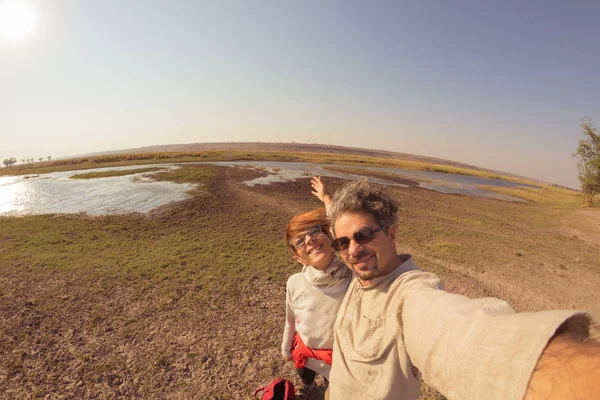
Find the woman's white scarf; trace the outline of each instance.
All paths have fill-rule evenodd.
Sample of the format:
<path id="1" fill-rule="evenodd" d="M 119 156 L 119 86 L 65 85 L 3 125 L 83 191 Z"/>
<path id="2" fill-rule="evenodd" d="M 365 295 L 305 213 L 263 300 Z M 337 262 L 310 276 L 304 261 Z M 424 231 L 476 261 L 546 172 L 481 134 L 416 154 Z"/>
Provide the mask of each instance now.
<path id="1" fill-rule="evenodd" d="M 333 260 L 326 269 L 320 270 L 311 266 L 305 265 L 302 270 L 303 275 L 311 286 L 321 289 L 331 288 L 350 279 L 351 277 L 351 271 L 335 256 Z"/>

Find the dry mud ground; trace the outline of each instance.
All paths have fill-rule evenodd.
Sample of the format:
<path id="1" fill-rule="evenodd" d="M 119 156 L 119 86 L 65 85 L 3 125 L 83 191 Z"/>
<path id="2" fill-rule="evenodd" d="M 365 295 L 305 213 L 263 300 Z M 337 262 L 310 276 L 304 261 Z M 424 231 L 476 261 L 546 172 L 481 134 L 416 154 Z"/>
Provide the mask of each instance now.
<path id="1" fill-rule="evenodd" d="M 267 186 L 247 187 L 241 181 L 259 172 L 219 167 L 203 189 L 189 199 L 162 208 L 148 216 L 136 215 L 91 218 L 84 215 L 0 218 L 0 398 L 85 399 L 89 398 L 192 399 L 250 398 L 254 389 L 281 375 L 299 384 L 291 365 L 281 359 L 279 348 L 283 324 L 286 277 L 298 270 L 282 239 L 286 223 L 295 214 L 319 207 L 319 202 L 309 192 L 309 179 Z M 568 212 L 543 208 L 534 204 L 515 204 L 494 200 L 443 194 L 413 187 L 390 189 L 401 205 L 398 249 L 413 254 L 421 268 L 439 273 L 450 291 L 473 297 L 492 296 L 508 300 L 518 311 L 560 308 L 588 309 L 600 316 L 600 300 L 597 294 L 600 283 L 600 213 L 593 211 Z M 422 399 L 441 398 L 424 384 Z M 332 191 L 343 182 L 333 179 L 330 183 Z"/>

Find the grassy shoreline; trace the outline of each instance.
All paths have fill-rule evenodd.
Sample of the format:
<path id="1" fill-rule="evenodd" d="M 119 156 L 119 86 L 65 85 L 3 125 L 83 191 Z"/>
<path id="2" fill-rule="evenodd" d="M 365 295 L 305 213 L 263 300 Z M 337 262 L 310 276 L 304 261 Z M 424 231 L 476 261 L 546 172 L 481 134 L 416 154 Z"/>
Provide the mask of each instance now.
<path id="1" fill-rule="evenodd" d="M 93 179 L 109 177 L 117 177 L 130 175 L 144 173 L 154 172 L 162 170 L 164 168 L 154 167 L 149 168 L 143 168 L 124 170 L 93 172 L 72 175 L 69 179 Z"/>
<path id="2" fill-rule="evenodd" d="M 543 183 L 481 171 L 445 165 L 386 158 L 380 158 L 327 153 L 319 153 L 272 151 L 210 150 L 199 152 L 170 152 L 123 154 L 58 160 L 37 165 L 26 164 L 0 169 L 0 176 L 13 175 L 39 174 L 53 172 L 72 171 L 108 167 L 130 166 L 160 163 L 188 163 L 226 161 L 259 161 L 300 162 L 344 165 L 348 167 L 328 167 L 332 170 L 358 171 L 357 166 L 387 167 L 410 170 L 427 171 L 481 177 L 537 186 L 540 188 L 499 188 L 491 186 L 479 186 L 484 189 L 559 208 L 574 209 L 582 206 L 581 192 Z M 142 168 L 137 172 L 95 172 L 73 175 L 74 179 L 88 179 L 100 177 L 115 176 L 144 172 Z M 388 179 L 412 185 L 412 181 L 397 174 L 387 174 Z M 370 175 L 385 178 L 386 174 L 371 172 Z"/>
<path id="3" fill-rule="evenodd" d="M 212 150 L 199 152 L 173 152 L 122 154 L 106 156 L 85 157 L 34 164 L 17 165 L 7 168 L 0 169 L 0 176 L 34 174 L 105 167 L 140 165 L 154 163 L 175 163 L 221 161 L 278 161 L 301 162 L 358 166 L 368 166 L 391 167 L 402 169 L 428 171 L 482 177 L 536 185 L 536 182 L 489 172 L 432 163 L 428 163 L 395 159 L 325 153 L 292 152 L 274 151 L 237 151 Z"/>
<path id="4" fill-rule="evenodd" d="M 525 187 L 503 188 L 486 185 L 480 185 L 479 188 L 486 190 L 520 198 L 530 202 L 533 202 L 546 207 L 573 210 L 583 208 L 583 202 L 581 193 L 549 185 L 542 185 L 538 188 Z"/>

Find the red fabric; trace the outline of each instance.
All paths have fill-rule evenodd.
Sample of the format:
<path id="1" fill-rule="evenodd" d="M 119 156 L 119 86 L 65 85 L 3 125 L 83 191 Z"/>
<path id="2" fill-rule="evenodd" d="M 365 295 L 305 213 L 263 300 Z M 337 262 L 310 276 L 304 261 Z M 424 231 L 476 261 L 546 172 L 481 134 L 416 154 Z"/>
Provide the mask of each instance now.
<path id="1" fill-rule="evenodd" d="M 292 349 L 292 359 L 294 363 L 296 369 L 305 367 L 308 358 L 312 358 L 324 361 L 327 365 L 331 366 L 332 362 L 332 349 L 313 349 L 306 346 L 298 334 L 296 334 L 294 338 Z"/>
<path id="2" fill-rule="evenodd" d="M 257 395 L 262 391 L 263 393 L 260 398 L 262 400 L 296 400 L 295 391 L 293 384 L 289 381 L 282 378 L 278 378 L 265 387 L 257 389 L 254 393 L 254 399 L 257 400 Z"/>

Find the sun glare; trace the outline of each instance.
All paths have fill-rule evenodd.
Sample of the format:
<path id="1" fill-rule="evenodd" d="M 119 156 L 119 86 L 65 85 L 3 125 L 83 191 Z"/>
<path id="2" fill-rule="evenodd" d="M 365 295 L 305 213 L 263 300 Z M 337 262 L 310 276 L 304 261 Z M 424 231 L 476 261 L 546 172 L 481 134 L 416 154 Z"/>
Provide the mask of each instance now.
<path id="1" fill-rule="evenodd" d="M 0 4 L 0 36 L 9 39 L 17 39 L 17 40 L 26 38 L 33 31 L 35 17 L 33 9 L 30 4 L 20 0 L 8 0 L 5 2 Z"/>

